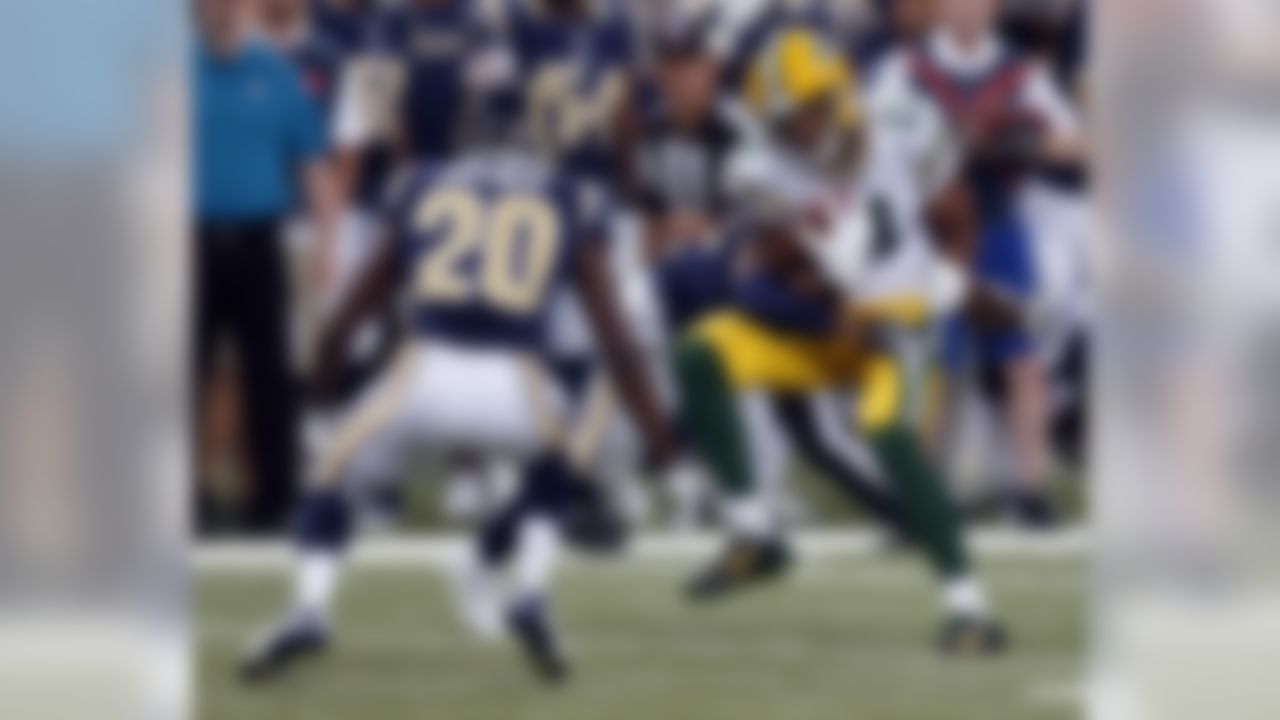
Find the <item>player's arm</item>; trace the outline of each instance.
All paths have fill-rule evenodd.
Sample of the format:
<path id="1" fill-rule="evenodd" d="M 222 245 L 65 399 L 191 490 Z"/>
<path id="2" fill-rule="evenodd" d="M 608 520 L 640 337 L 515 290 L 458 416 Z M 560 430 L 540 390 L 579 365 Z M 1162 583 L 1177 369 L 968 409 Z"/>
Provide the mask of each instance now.
<path id="1" fill-rule="evenodd" d="M 639 157 L 642 135 L 642 121 L 637 96 L 639 92 L 638 82 L 630 72 L 623 72 L 619 81 L 620 90 L 616 102 L 604 120 L 604 130 L 612 160 L 616 169 L 618 183 L 626 196 L 633 196 L 638 193 L 641 180 Z"/>
<path id="2" fill-rule="evenodd" d="M 1048 70 L 1042 67 L 1037 67 L 1028 83 L 1025 102 L 1045 119 L 1047 130 L 1040 146 L 1040 158 L 1042 162 L 1058 166 L 1079 167 L 1087 164 L 1087 148 L 1078 113 L 1064 91 L 1056 84 Z"/>
<path id="3" fill-rule="evenodd" d="M 380 39 L 366 39 L 366 46 L 344 60 L 339 71 L 334 114 L 330 131 L 335 152 L 341 196 L 349 206 L 357 191 L 358 182 L 363 170 L 363 154 L 366 149 L 380 142 L 393 142 L 398 127 L 397 112 L 407 80 L 405 63 L 398 53 Z"/>
<path id="4" fill-rule="evenodd" d="M 317 242 L 313 279 L 322 288 L 327 286 L 331 279 L 342 212 L 346 205 L 342 192 L 338 166 L 331 158 L 309 162 L 303 171 L 303 184 L 309 213 L 314 225 Z"/>
<path id="5" fill-rule="evenodd" d="M 624 327 L 608 265 L 605 248 L 599 243 L 586 243 L 576 257 L 574 272 L 576 286 L 602 352 L 610 368 L 618 392 L 646 440 L 652 462 L 663 466 L 675 459 L 678 447 L 676 437 L 660 404 L 652 381 L 641 360 L 642 355 L 634 346 Z"/>
<path id="6" fill-rule="evenodd" d="M 1030 72 L 1018 101 L 1001 107 L 995 105 L 971 131 L 967 139 L 972 161 L 988 166 L 1081 168 L 1085 163 L 1087 153 L 1078 118 L 1065 95 L 1057 86 L 1044 68 L 1035 65 Z"/>
<path id="7" fill-rule="evenodd" d="M 350 289 L 322 328 L 314 357 L 314 389 L 317 399 L 322 403 L 329 400 L 337 388 L 337 382 L 351 337 L 362 322 L 385 306 L 391 299 L 398 282 L 401 270 L 396 244 L 388 236 L 363 268 Z"/>
<path id="8" fill-rule="evenodd" d="M 926 209 L 926 220 L 938 254 L 937 264 L 932 282 L 936 302 L 944 309 L 961 309 L 978 325 L 995 328 L 1017 328 L 1026 324 L 1026 309 L 1011 295 L 976 278 L 971 270 L 980 232 L 980 223 L 975 199 L 964 181 L 957 177 L 936 194 Z"/>

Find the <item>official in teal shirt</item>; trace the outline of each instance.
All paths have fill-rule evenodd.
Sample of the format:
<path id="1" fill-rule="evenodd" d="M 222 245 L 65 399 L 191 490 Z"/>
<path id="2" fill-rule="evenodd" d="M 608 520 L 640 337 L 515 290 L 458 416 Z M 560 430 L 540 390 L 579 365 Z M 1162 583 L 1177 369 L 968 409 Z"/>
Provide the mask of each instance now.
<path id="1" fill-rule="evenodd" d="M 326 145 L 320 110 L 306 93 L 295 68 L 279 52 L 260 41 L 248 39 L 231 49 L 216 49 L 202 41 L 195 58 L 197 107 L 196 160 L 197 207 L 200 220 L 226 222 L 280 218 L 298 206 L 307 165 L 321 157 Z"/>
<path id="2" fill-rule="evenodd" d="M 195 357 L 197 362 L 194 397 L 203 399 L 223 344 L 233 346 L 244 409 L 244 440 L 249 468 L 248 505 L 230 511 L 202 512 L 200 518 L 236 515 L 240 530 L 262 535 L 284 530 L 296 492 L 299 472 L 298 419 L 300 383 L 294 372 L 289 343 L 292 293 L 283 226 L 293 217 L 302 216 L 313 228 L 312 259 L 328 257 L 338 214 L 320 110 L 305 91 L 299 72 L 279 51 L 254 37 L 255 3 L 248 0 L 196 0 L 200 42 L 193 58 L 195 167 L 194 172 Z M 213 507 L 213 494 L 202 492 L 200 508 Z"/>

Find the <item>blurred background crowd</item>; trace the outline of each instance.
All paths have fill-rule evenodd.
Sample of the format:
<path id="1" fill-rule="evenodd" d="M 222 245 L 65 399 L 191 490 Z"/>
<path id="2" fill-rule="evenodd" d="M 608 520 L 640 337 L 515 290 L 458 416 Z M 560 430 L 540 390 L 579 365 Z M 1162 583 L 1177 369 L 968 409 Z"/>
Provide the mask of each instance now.
<path id="1" fill-rule="evenodd" d="M 466 149 L 465 87 L 496 69 L 476 49 L 502 41 L 502 5 L 559 5 L 555 0 L 194 0 L 198 35 L 194 58 L 196 335 L 195 372 L 197 514 L 202 533 L 274 534 L 285 528 L 299 484 L 307 432 L 306 352 L 314 326 L 342 293 L 374 241 L 383 189 L 401 163 L 445 160 Z M 724 114 L 742 95 L 745 67 L 774 32 L 797 25 L 816 29 L 849 54 L 860 94 L 873 96 L 889 59 L 919 47 L 935 53 L 962 92 L 1000 94 L 1005 72 L 981 58 L 983 49 L 1045 71 L 1053 86 L 1037 91 L 1051 122 L 1079 135 L 1088 104 L 1085 0 L 599 0 L 592 9 L 617 21 L 626 77 L 612 100 L 620 110 L 613 139 L 620 161 L 601 178 L 620 209 L 615 242 L 641 261 L 624 265 L 632 275 L 656 274 L 664 257 L 715 235 L 727 214 L 720 170 L 738 140 Z M 1025 527 L 1050 527 L 1076 510 L 1086 451 L 1086 388 L 1092 297 L 1088 268 L 1087 169 L 1082 151 L 1072 161 L 1046 162 L 1018 175 L 997 233 L 1015 233 L 1027 256 L 1017 279 L 1035 310 L 1036 326 L 1023 347 L 959 363 L 941 339 L 928 363 L 941 379 L 921 422 L 975 517 L 1011 517 Z M 377 368 L 394 340 L 394 317 L 362 338 L 347 380 L 354 389 Z M 969 56 L 950 58 L 948 34 L 964 35 L 965 6 L 996 5 L 1000 12 L 973 39 Z M 464 516 L 476 503 L 474 481 L 445 488 L 444 509 Z M 798 522 L 831 519 L 828 503 L 819 495 L 796 498 Z M 891 122 L 869 101 L 869 123 Z M 948 84 L 930 89 L 945 106 Z M 686 525 L 698 515 L 676 510 Z"/>

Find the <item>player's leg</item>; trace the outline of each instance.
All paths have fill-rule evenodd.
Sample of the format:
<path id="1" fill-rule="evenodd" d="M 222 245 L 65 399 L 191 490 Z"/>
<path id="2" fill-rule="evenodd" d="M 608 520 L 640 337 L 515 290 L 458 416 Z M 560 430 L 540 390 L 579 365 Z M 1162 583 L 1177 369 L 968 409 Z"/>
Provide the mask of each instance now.
<path id="1" fill-rule="evenodd" d="M 226 258 L 230 248 L 225 247 L 225 239 L 210 231 L 198 231 L 192 306 L 195 312 L 195 324 L 192 377 L 192 396 L 195 400 L 191 427 L 193 431 L 191 446 L 196 449 L 194 467 L 197 528 L 203 533 L 220 526 L 217 494 L 211 484 L 209 468 L 208 427 L 215 394 L 215 356 L 219 342 L 230 324 L 231 289 L 234 285 L 234 265 Z"/>
<path id="2" fill-rule="evenodd" d="M 736 405 L 736 391 L 715 347 L 706 342 L 691 338 L 682 342 L 675 351 L 676 376 L 681 400 L 684 428 L 695 448 L 709 468 L 722 492 L 731 497 L 751 495 L 752 483 L 746 440 Z M 752 513 L 743 510 L 743 521 Z"/>
<path id="3" fill-rule="evenodd" d="M 249 523 L 252 530 L 264 533 L 282 530 L 296 496 L 299 481 L 298 414 L 298 382 L 292 370 L 290 343 L 290 305 L 283 239 L 276 230 L 264 229 L 259 237 L 250 237 L 236 247 L 238 277 L 232 323 L 236 336 L 246 414 L 247 445 L 252 459 L 254 484 Z"/>
<path id="4" fill-rule="evenodd" d="M 625 533 L 622 521 L 617 518 L 593 469 L 600 468 L 602 449 L 615 416 L 613 396 L 603 376 L 585 385 L 571 428 L 562 436 L 562 441 L 522 467 L 521 483 L 512 499 L 483 526 L 459 577 L 464 616 L 481 635 L 492 634 L 505 607 L 508 628 L 528 654 L 539 674 L 551 681 L 561 681 L 568 673 L 568 663 L 559 645 L 550 614 L 551 592 L 557 557 L 563 542 L 591 552 L 609 552 L 621 546 Z"/>
<path id="5" fill-rule="evenodd" d="M 476 553 L 490 579 L 505 570 L 509 572 L 509 585 L 502 602 L 507 628 L 519 643 L 539 675 L 550 682 L 561 682 L 568 676 L 569 666 L 553 622 L 551 592 L 559 557 L 579 494 L 588 482 L 574 469 L 564 453 L 552 449 L 523 468 L 521 487 L 512 502 L 482 530 L 477 539 Z"/>
<path id="6" fill-rule="evenodd" d="M 246 681 L 264 680 L 327 646 L 345 557 L 355 529 L 353 505 L 357 494 L 377 483 L 391 480 L 400 473 L 404 454 L 422 434 L 411 409 L 419 394 L 426 368 L 421 351 L 406 349 L 386 376 L 366 394 L 319 455 L 309 473 L 309 483 L 298 508 L 295 530 L 295 562 L 292 598 L 284 616 L 247 656 L 240 670 Z"/>
<path id="7" fill-rule="evenodd" d="M 452 381 L 435 389 L 434 397 L 445 406 L 457 406 L 435 433 L 449 446 L 460 445 L 486 449 L 501 457 L 525 458 L 515 496 L 484 524 L 454 575 L 455 593 L 461 616 L 482 636 L 499 636 L 504 626 L 543 678 L 557 683 L 567 675 L 568 668 L 551 615 L 550 592 L 563 539 L 559 516 L 577 488 L 578 479 L 563 450 L 566 443 L 564 396 L 538 361 L 518 355 L 463 356 L 441 358 L 454 369 L 437 377 L 452 376 Z M 459 402 L 447 401 L 453 395 Z"/>
<path id="8" fill-rule="evenodd" d="M 965 537 L 960 515 L 951 498 L 948 485 L 939 470 L 926 453 L 918 428 L 907 421 L 903 399 L 908 394 L 900 365 L 886 356 L 870 361 L 860 384 L 859 423 L 868 436 L 881 466 L 892 481 L 903 508 L 913 542 L 924 552 L 943 587 L 943 604 L 947 619 L 939 639 L 942 650 L 949 652 L 991 652 L 1000 650 L 1004 643 L 1004 632 L 993 619 L 985 588 L 975 573 Z"/>
<path id="9" fill-rule="evenodd" d="M 1037 529 L 1055 526 L 1057 519 L 1049 493 L 1049 410 L 1047 380 L 1033 334 L 1024 330 L 977 331 L 976 360 L 981 368 L 995 368 L 1004 391 L 1004 399 L 996 406 L 1003 421 L 1000 425 L 1013 452 L 1016 476 L 1007 489 L 1010 511 L 1028 528 Z M 1038 292 L 1040 275 L 1032 249 L 1030 227 L 1018 213 L 1011 212 L 987 224 L 979 257 L 979 272 L 987 281 L 1023 298 L 1033 298 Z"/>
<path id="10" fill-rule="evenodd" d="M 791 442 L 811 466 L 845 496 L 897 536 L 904 539 L 910 537 L 911 531 L 900 503 L 873 450 L 863 439 L 849 419 L 847 394 L 841 392 L 789 393 L 774 398 L 774 406 Z"/>
<path id="11" fill-rule="evenodd" d="M 1047 488 L 1050 471 L 1050 451 L 1048 381 L 1043 364 L 1032 352 L 1010 359 L 1003 367 L 1009 389 L 1007 404 L 1003 411 L 1008 420 L 1008 429 L 1012 444 L 1017 472 L 1015 495 L 1018 501 L 1017 514 L 1029 528 L 1046 528 L 1056 525 L 1057 516 Z"/>
<path id="12" fill-rule="evenodd" d="M 737 391 L 714 346 L 698 339 L 687 339 L 677 349 L 675 362 L 686 432 L 722 493 L 722 517 L 731 537 L 726 551 L 692 579 L 686 591 L 695 599 L 714 599 L 745 585 L 778 576 L 789 567 L 791 555 L 782 538 L 771 495 L 785 464 L 785 447 L 778 433 L 766 396 Z"/>

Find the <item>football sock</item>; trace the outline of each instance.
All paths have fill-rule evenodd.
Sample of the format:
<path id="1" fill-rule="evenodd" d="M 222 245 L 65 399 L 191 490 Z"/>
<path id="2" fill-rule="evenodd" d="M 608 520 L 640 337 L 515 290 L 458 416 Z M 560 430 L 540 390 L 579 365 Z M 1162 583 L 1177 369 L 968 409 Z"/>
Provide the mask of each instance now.
<path id="1" fill-rule="evenodd" d="M 770 539 L 776 535 L 777 528 L 771 506 L 767 499 L 755 494 L 732 496 L 725 499 L 723 507 L 724 516 L 723 520 L 735 538 L 758 541 Z"/>
<path id="2" fill-rule="evenodd" d="M 481 639 L 495 639 L 501 636 L 502 614 L 506 606 L 507 586 L 503 569 L 492 565 L 486 557 L 483 548 L 477 544 L 471 544 L 465 549 L 454 570 L 452 578 L 456 606 L 461 616 L 473 632 Z"/>
<path id="3" fill-rule="evenodd" d="M 680 343 L 675 352 L 675 372 L 683 405 L 682 410 L 685 430 L 689 439 L 722 489 L 732 496 L 748 492 L 751 487 L 751 476 L 732 387 L 714 350 L 702 342 L 687 340 Z"/>
<path id="4" fill-rule="evenodd" d="M 304 551 L 298 561 L 295 597 L 295 607 L 300 612 L 318 619 L 327 620 L 330 614 L 341 571 L 341 558 L 337 553 L 309 551 Z"/>
<path id="5" fill-rule="evenodd" d="M 952 502 L 945 483 L 926 456 L 913 432 L 905 427 L 895 426 L 874 434 L 872 440 L 881 461 L 897 488 L 913 533 L 913 538 L 927 554 L 936 572 L 943 578 L 961 578 L 970 573 L 970 562 L 958 513 Z"/>
<path id="6" fill-rule="evenodd" d="M 336 491 L 323 491 L 310 494 L 303 502 L 297 537 L 299 555 L 295 581 L 295 601 L 297 610 L 324 619 L 328 618 L 340 578 L 343 555 L 350 541 L 353 527 L 351 509 L 346 499 Z"/>
<path id="7" fill-rule="evenodd" d="M 517 601 L 543 597 L 550 586 L 557 564 L 560 547 L 559 531 L 551 519 L 540 515 L 527 518 L 519 529 L 519 540 L 516 551 L 513 580 Z"/>
<path id="8" fill-rule="evenodd" d="M 944 609 L 948 614 L 968 618 L 987 618 L 990 613 L 989 604 L 984 587 L 974 577 L 967 575 L 963 575 L 947 580 L 944 585 L 943 595 Z"/>

